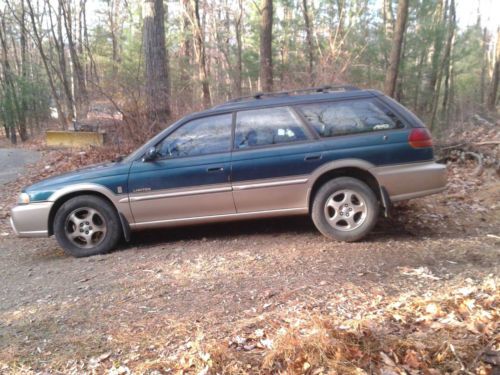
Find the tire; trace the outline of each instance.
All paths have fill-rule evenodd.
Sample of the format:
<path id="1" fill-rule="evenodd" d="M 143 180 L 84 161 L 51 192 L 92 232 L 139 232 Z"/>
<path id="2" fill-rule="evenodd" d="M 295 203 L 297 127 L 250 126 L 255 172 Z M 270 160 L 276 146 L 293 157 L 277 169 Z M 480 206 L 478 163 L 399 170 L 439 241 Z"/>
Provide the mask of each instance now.
<path id="1" fill-rule="evenodd" d="M 367 235 L 372 229 L 376 223 L 379 212 L 379 204 L 376 196 L 372 189 L 365 183 L 357 179 L 349 177 L 339 177 L 325 183 L 317 192 L 313 200 L 311 212 L 312 219 L 315 225 L 320 232 L 327 237 L 336 240 L 348 242 L 358 241 Z"/>
<path id="2" fill-rule="evenodd" d="M 119 217 L 114 207 L 104 199 L 90 195 L 82 195 L 70 199 L 61 206 L 56 213 L 54 221 L 54 233 L 57 241 L 67 254 L 77 257 L 85 257 L 94 255 L 107 253 L 116 246 L 122 235 L 122 230 Z"/>

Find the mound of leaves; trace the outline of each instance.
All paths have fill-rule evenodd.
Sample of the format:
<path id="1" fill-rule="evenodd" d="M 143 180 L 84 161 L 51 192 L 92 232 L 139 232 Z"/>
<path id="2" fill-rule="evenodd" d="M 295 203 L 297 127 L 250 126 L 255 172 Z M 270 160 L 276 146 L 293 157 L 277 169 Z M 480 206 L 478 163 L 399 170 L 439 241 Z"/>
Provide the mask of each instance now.
<path id="1" fill-rule="evenodd" d="M 236 336 L 223 343 L 217 342 L 205 343 L 203 337 L 181 348 L 174 361 L 167 364 L 156 363 L 153 368 L 160 369 L 168 368 L 179 373 L 276 373 L 299 374 L 380 374 L 390 375 L 405 374 L 495 374 L 500 370 L 500 335 L 499 328 L 500 311 L 499 306 L 500 296 L 495 279 L 489 278 L 478 285 L 468 279 L 468 285 L 409 300 L 401 299 L 389 302 L 360 320 L 338 321 L 335 316 L 322 315 L 285 317 L 273 317 L 272 321 L 259 322 L 268 329 L 257 329 L 250 333 Z"/>

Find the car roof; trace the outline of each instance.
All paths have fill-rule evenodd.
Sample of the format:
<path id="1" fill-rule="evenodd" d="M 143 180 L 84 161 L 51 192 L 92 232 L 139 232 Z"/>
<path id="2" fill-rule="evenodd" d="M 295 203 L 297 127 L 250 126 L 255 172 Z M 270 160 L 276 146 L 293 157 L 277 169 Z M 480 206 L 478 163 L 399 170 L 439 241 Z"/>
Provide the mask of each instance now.
<path id="1" fill-rule="evenodd" d="M 214 107 L 202 112 L 197 113 L 197 115 L 204 115 L 215 114 L 221 112 L 255 109 L 264 107 L 268 107 L 284 105 L 293 105 L 307 103 L 312 103 L 324 101 L 335 100 L 363 98 L 378 96 L 384 95 L 376 90 L 368 90 L 355 89 L 346 91 L 335 91 L 315 92 L 307 94 L 291 95 L 284 93 L 258 94 L 254 97 L 247 97 L 240 99 L 232 100 Z"/>

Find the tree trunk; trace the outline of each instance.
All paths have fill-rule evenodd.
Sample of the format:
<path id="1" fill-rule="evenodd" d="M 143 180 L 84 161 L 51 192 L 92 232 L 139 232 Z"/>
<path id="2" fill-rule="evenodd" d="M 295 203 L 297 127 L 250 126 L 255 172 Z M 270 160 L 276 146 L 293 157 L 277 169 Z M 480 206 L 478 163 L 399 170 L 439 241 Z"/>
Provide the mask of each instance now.
<path id="1" fill-rule="evenodd" d="M 25 20 L 26 16 L 24 0 L 21 0 L 21 26 L 20 30 L 21 34 L 20 38 L 21 50 L 21 74 L 23 81 L 21 88 L 21 111 L 19 121 L 19 131 L 20 137 L 23 142 L 27 140 L 28 138 L 26 119 L 26 115 L 28 112 L 28 108 L 26 84 L 28 80 L 27 50 L 27 46 L 26 29 Z"/>
<path id="2" fill-rule="evenodd" d="M 453 84 L 454 64 L 454 58 L 453 54 L 454 50 L 454 43 L 452 43 L 450 47 L 449 56 L 444 67 L 445 71 L 444 86 L 444 91 L 442 105 L 442 112 L 444 116 L 445 123 L 448 124 L 450 119 L 450 114 L 451 106 L 453 95 L 454 88 Z"/>
<path id="3" fill-rule="evenodd" d="M 279 78 L 280 82 L 280 89 L 283 90 L 285 89 L 286 85 L 289 81 L 290 71 L 290 41 L 292 38 L 292 27 L 293 17 L 292 10 L 289 2 L 285 1 L 283 4 L 283 29 L 282 36 L 280 42 L 280 59 L 281 57 L 280 66 L 280 74 Z"/>
<path id="4" fill-rule="evenodd" d="M 390 47 L 390 42 L 392 41 L 394 32 L 394 18 L 392 6 L 392 0 L 384 0 L 383 19 L 384 17 L 384 31 L 385 37 L 383 45 L 383 52 L 385 61 L 386 69 L 389 64 L 389 57 L 388 44 Z"/>
<path id="5" fill-rule="evenodd" d="M 48 61 L 47 56 L 44 49 L 42 37 L 38 31 L 38 27 L 36 23 L 35 14 L 30 0 L 26 0 L 26 4 L 28 5 L 28 11 L 32 24 L 32 29 L 35 41 L 37 47 L 45 69 L 51 90 L 52 96 L 54 100 L 56 107 L 58 115 L 58 120 L 61 126 L 65 131 L 66 127 L 66 115 L 61 106 L 59 97 Z"/>
<path id="6" fill-rule="evenodd" d="M 191 14 L 191 20 L 193 27 L 193 32 L 195 52 L 196 61 L 198 66 L 198 74 L 202 87 L 202 96 L 203 106 L 206 108 L 211 105 L 211 95 L 209 83 L 207 62 L 205 50 L 204 35 L 201 22 L 199 8 L 199 0 L 191 0 L 190 12 Z"/>
<path id="7" fill-rule="evenodd" d="M 500 77 L 500 26 L 497 30 L 496 43 L 495 55 L 495 59 L 492 78 L 490 86 L 490 90 L 488 98 L 487 107 L 489 111 L 494 111 L 496 106 L 498 89 Z"/>
<path id="8" fill-rule="evenodd" d="M 98 83 L 99 81 L 99 77 L 97 73 L 97 69 L 93 57 L 90 47 L 88 33 L 86 10 L 86 0 L 81 0 L 82 13 L 83 31 L 83 42 L 85 51 L 88 58 L 88 61 L 85 66 L 86 72 L 85 76 L 88 82 L 89 79 Z"/>
<path id="9" fill-rule="evenodd" d="M 170 115 L 170 97 L 167 56 L 165 42 L 164 13 L 163 0 L 145 0 L 143 6 L 143 15 L 144 19 L 143 30 L 143 40 L 145 64 L 145 80 L 146 104 L 149 118 L 152 122 L 152 129 L 158 130 L 166 123 Z"/>
<path id="10" fill-rule="evenodd" d="M 394 28 L 394 19 L 392 5 L 392 0 L 384 0 L 384 24 L 385 34 L 387 39 L 392 40 L 393 36 Z"/>
<path id="11" fill-rule="evenodd" d="M 70 55 L 74 71 L 78 85 L 78 91 L 80 99 L 80 109 L 84 118 L 89 110 L 89 100 L 85 81 L 85 77 L 75 44 L 73 35 L 72 22 L 71 3 L 60 0 L 59 1 L 63 14 L 64 22 Z"/>
<path id="12" fill-rule="evenodd" d="M 483 30 L 482 41 L 482 46 L 481 44 L 482 50 L 481 68 L 480 85 L 480 103 L 483 104 L 485 103 L 487 87 L 486 89 L 486 83 L 488 64 L 488 36 L 487 29 L 485 26 Z"/>
<path id="13" fill-rule="evenodd" d="M 439 98 L 441 87 L 443 72 L 445 66 L 450 59 L 451 53 L 451 49 L 454 42 L 455 34 L 456 23 L 455 4 L 455 0 L 450 0 L 449 9 L 448 32 L 447 39 L 443 56 L 439 64 L 438 74 L 436 78 L 436 82 L 435 91 L 433 97 L 430 127 L 431 131 L 434 128 L 438 109 L 439 105 Z"/>
<path id="14" fill-rule="evenodd" d="M 308 71 L 310 86 L 314 86 L 315 81 L 314 66 L 314 53 L 313 38 L 313 34 L 310 16 L 308 6 L 308 0 L 303 0 L 303 12 L 306 30 L 306 35 L 308 54 Z"/>
<path id="15" fill-rule="evenodd" d="M 273 83 L 272 47 L 272 37 L 273 15 L 273 0 L 262 0 L 261 7 L 260 41 L 260 79 L 261 91 L 268 92 L 272 91 Z"/>
<path id="16" fill-rule="evenodd" d="M 439 73 L 441 69 L 440 63 L 442 59 L 442 49 L 445 42 L 446 32 L 446 22 L 448 3 L 449 0 L 439 0 L 434 14 L 434 19 L 433 35 L 434 41 L 430 50 L 432 51 L 431 60 L 431 69 L 428 76 L 428 84 L 426 88 L 426 94 L 423 101 L 423 110 L 427 113 L 431 113 L 432 117 L 433 104 L 436 93 L 436 85 Z"/>
<path id="17" fill-rule="evenodd" d="M 182 86 L 181 90 L 183 94 L 180 100 L 185 103 L 186 106 L 191 109 L 193 102 L 193 92 L 191 76 L 192 68 L 191 70 L 192 56 L 192 34 L 190 24 L 190 7 L 189 0 L 182 0 L 183 9 L 182 24 L 182 29 L 181 33 L 182 37 L 181 50 L 181 66 L 180 79 Z"/>
<path id="18" fill-rule="evenodd" d="M 17 98 L 15 94 L 15 89 L 12 77 L 12 71 L 8 57 L 8 53 L 6 35 L 5 18 L 1 14 L 0 35 L 0 44 L 3 56 L 2 63 L 3 79 L 0 80 L 4 88 L 5 102 L 5 107 L 0 113 L 3 113 L 5 123 L 7 128 L 9 128 L 10 138 L 12 144 L 17 144 L 16 123 L 16 113 L 18 113 L 18 107 Z"/>
<path id="19" fill-rule="evenodd" d="M 113 78 L 116 79 L 118 71 L 118 68 L 121 62 L 120 35 L 120 20 L 119 16 L 120 8 L 120 0 L 111 0 L 108 5 L 108 15 L 109 27 L 111 36 L 112 48 L 112 70 Z"/>
<path id="20" fill-rule="evenodd" d="M 243 69 L 242 64 L 242 30 L 243 8 L 243 0 L 238 0 L 239 9 L 238 13 L 236 17 L 235 27 L 236 41 L 236 56 L 237 60 L 236 65 L 236 69 L 235 90 L 238 97 L 242 96 L 242 73 Z"/>
<path id="21" fill-rule="evenodd" d="M 392 45 L 388 69 L 386 75 L 384 89 L 386 95 L 393 97 L 395 92 L 396 84 L 398 75 L 402 44 L 406 26 L 409 2 L 408 0 L 399 0 L 396 24 Z"/>
<path id="22" fill-rule="evenodd" d="M 52 17 L 52 7 L 49 0 L 46 0 L 46 4 L 48 11 L 49 20 L 51 28 L 52 37 L 58 59 L 59 69 L 60 70 L 54 69 L 62 84 L 66 105 L 67 112 L 72 114 L 72 118 L 76 118 L 75 99 L 71 89 L 70 83 L 68 79 L 66 59 L 65 46 L 62 29 L 62 10 L 60 4 L 58 6 L 57 23 L 57 27 L 55 27 Z"/>

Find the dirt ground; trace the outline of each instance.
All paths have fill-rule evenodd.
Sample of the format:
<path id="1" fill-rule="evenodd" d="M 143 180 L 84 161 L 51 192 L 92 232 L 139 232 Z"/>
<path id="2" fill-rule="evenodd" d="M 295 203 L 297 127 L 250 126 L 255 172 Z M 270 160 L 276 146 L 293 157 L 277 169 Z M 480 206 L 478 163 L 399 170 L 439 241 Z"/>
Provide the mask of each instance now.
<path id="1" fill-rule="evenodd" d="M 255 329 L 271 329 L 270 324 L 295 313 L 333 315 L 340 319 L 360 318 L 381 308 L 386 301 L 425 295 L 455 285 L 464 285 L 500 276 L 500 182 L 488 172 L 479 178 L 472 176 L 472 168 L 459 167 L 452 169 L 449 190 L 445 193 L 420 199 L 395 207 L 393 219 L 381 219 L 373 233 L 364 241 L 352 244 L 333 242 L 321 236 L 307 217 L 254 221 L 160 230 L 134 234 L 132 241 L 111 254 L 77 260 L 65 255 L 53 239 L 16 239 L 8 229 L 5 216 L 0 227 L 0 373 L 48 372 L 61 373 L 106 372 L 115 373 L 142 372 L 141 367 L 160 355 L 175 361 L 179 354 L 200 337 L 225 342 Z M 169 368 L 156 368 L 149 373 L 169 373 Z"/>

